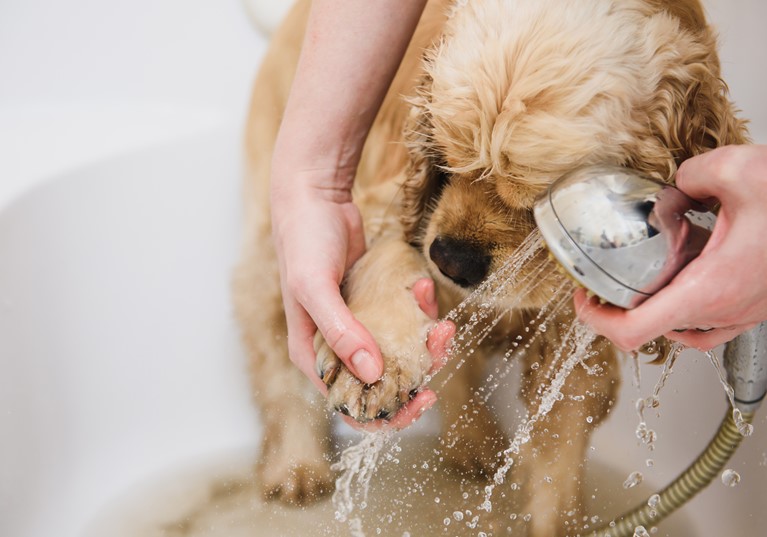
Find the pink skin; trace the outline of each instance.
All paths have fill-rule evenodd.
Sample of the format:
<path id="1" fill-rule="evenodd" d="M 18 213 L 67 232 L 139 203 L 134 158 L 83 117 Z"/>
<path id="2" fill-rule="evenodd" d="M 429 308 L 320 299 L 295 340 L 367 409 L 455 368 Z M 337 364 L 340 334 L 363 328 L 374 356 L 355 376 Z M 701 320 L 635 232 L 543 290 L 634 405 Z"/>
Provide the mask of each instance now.
<path id="1" fill-rule="evenodd" d="M 676 185 L 690 196 L 710 206 L 721 204 L 713 234 L 700 256 L 691 262 L 664 288 L 632 311 L 609 305 L 600 305 L 596 299 L 589 300 L 582 289 L 575 293 L 574 302 L 577 315 L 598 333 L 605 336 L 623 350 L 635 350 L 645 343 L 662 335 L 691 347 L 707 350 L 732 339 L 767 318 L 767 248 L 764 243 L 767 221 L 767 146 L 746 145 L 723 147 L 689 159 L 681 165 L 676 176 Z M 714 329 L 701 332 L 695 328 Z"/>

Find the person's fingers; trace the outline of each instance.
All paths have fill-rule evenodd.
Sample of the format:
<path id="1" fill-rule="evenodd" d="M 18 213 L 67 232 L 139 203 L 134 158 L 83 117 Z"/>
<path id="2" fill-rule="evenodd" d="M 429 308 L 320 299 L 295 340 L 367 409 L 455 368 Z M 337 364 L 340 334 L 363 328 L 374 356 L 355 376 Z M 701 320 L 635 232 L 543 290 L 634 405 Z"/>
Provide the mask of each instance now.
<path id="1" fill-rule="evenodd" d="M 338 286 L 332 282 L 324 284 L 313 282 L 310 288 L 299 288 L 297 298 L 314 321 L 328 344 L 355 376 L 365 383 L 372 384 L 380 378 L 383 372 L 383 361 L 374 339 L 364 326 L 355 318 L 343 300 Z"/>
<path id="2" fill-rule="evenodd" d="M 432 368 L 430 372 L 433 373 L 441 369 L 447 363 L 448 353 L 454 337 L 456 333 L 456 326 L 452 321 L 444 320 L 435 325 L 429 332 L 427 339 L 427 348 L 432 358 Z"/>
<path id="3" fill-rule="evenodd" d="M 436 320 L 438 316 L 438 307 L 434 282 L 431 278 L 420 278 L 413 286 L 412 290 L 421 310 L 425 313 L 432 319 Z"/>
<path id="4" fill-rule="evenodd" d="M 684 324 L 697 317 L 697 311 L 691 311 L 692 304 L 689 297 L 694 296 L 683 279 L 677 284 L 668 286 L 633 310 L 628 310 L 609 304 L 600 304 L 597 298 L 587 298 L 585 290 L 579 289 L 574 296 L 574 305 L 577 316 L 597 333 L 606 337 L 624 351 L 635 350 L 645 343 L 677 328 L 695 328 Z"/>
<path id="5" fill-rule="evenodd" d="M 710 331 L 700 331 L 693 329 L 677 332 L 673 331 L 663 335 L 668 339 L 677 341 L 688 347 L 694 348 L 702 351 L 706 351 L 714 348 L 721 344 L 726 343 L 757 325 L 758 323 L 721 328 L 716 328 Z"/>
<path id="6" fill-rule="evenodd" d="M 716 199 L 724 205 L 748 191 L 742 188 L 729 188 L 729 186 L 740 181 L 744 165 L 750 157 L 750 151 L 743 146 L 725 146 L 696 156 L 685 161 L 680 166 L 675 177 L 675 182 L 677 187 L 691 197 L 710 205 Z"/>
<path id="7" fill-rule="evenodd" d="M 358 422 L 347 416 L 340 416 L 347 424 L 356 429 L 371 432 L 377 431 L 383 429 L 394 429 L 399 430 L 409 426 L 419 419 L 424 412 L 433 406 L 437 399 L 436 394 L 431 390 L 425 389 L 416 394 L 416 396 L 402 407 L 391 420 L 376 420 L 365 423 Z"/>

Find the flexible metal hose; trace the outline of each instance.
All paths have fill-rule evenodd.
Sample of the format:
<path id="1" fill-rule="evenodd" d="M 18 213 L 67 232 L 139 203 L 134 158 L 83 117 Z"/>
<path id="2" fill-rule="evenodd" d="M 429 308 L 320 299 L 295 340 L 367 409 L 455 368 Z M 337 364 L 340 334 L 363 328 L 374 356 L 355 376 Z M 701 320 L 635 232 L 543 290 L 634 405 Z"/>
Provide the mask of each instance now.
<path id="1" fill-rule="evenodd" d="M 743 439 L 733 419 L 732 412 L 728 411 L 715 436 L 697 459 L 668 486 L 658 493 L 660 499 L 656 505 L 650 506 L 646 502 L 618 517 L 613 521 L 595 530 L 586 537 L 632 537 L 638 526 L 654 526 L 688 501 L 704 488 L 720 473 Z M 744 412 L 742 416 L 749 424 L 753 418 L 754 412 Z"/>

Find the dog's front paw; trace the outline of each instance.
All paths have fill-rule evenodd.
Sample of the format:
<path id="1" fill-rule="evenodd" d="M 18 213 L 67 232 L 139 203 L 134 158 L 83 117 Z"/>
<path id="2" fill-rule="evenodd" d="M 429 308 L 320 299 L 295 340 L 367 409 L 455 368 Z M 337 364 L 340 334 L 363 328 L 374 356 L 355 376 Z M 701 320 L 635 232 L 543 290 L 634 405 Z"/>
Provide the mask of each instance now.
<path id="1" fill-rule="evenodd" d="M 354 376 L 343 364 L 320 336 L 314 341 L 317 351 L 316 371 L 329 388 L 327 399 L 330 407 L 362 423 L 379 419 L 390 420 L 403 405 L 413 398 L 424 381 L 426 371 L 423 358 L 417 355 L 384 356 L 384 373 L 378 381 L 372 384 L 365 384 Z"/>

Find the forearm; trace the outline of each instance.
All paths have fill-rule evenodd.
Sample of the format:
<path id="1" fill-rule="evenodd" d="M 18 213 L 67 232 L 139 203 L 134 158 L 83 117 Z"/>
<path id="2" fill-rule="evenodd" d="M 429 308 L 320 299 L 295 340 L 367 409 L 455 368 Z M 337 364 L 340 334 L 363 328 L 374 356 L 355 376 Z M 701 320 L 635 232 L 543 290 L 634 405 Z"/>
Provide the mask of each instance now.
<path id="1" fill-rule="evenodd" d="M 313 0 L 300 60 L 285 111 L 275 154 L 276 164 L 282 167 L 288 166 L 298 173 L 316 170 L 335 171 L 326 175 L 327 187 L 346 189 L 350 188 L 364 141 L 407 47 L 424 6 L 426 0 Z"/>

